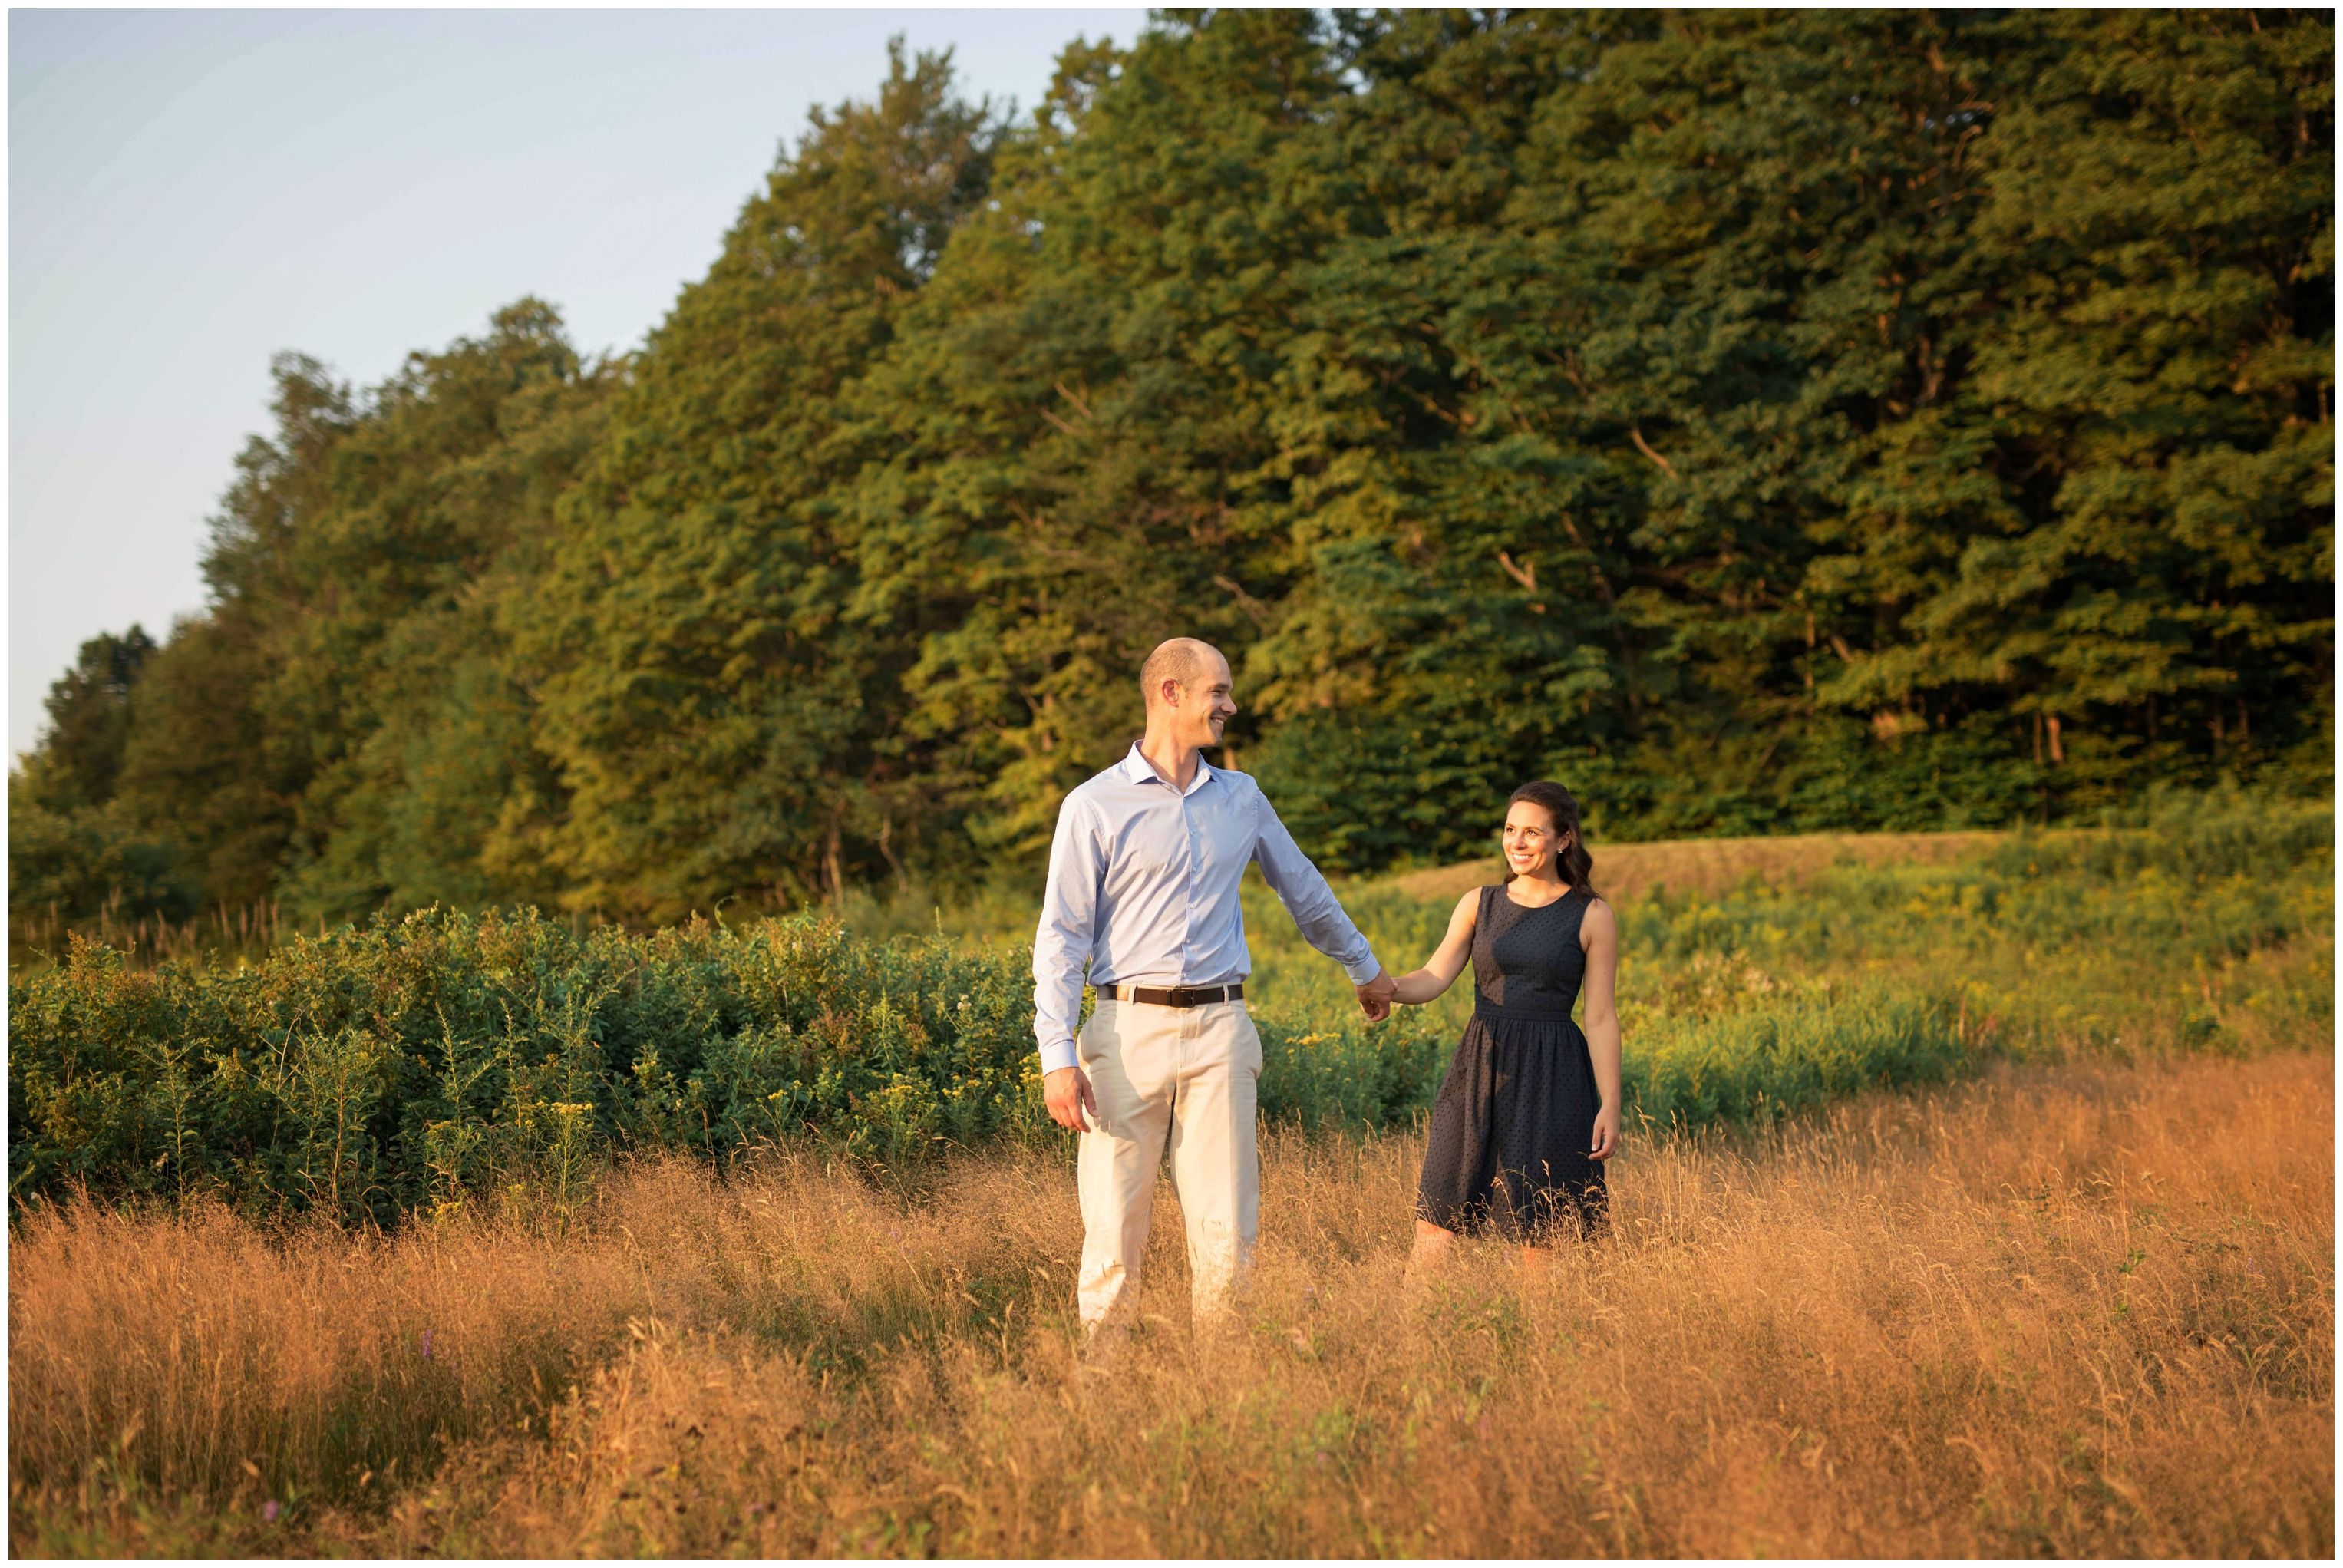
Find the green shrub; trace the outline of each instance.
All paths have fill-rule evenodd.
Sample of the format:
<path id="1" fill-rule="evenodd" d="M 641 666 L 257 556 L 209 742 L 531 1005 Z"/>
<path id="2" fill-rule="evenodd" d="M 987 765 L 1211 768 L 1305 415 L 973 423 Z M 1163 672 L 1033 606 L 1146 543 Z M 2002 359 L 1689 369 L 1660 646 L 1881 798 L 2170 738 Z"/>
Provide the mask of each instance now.
<path id="1" fill-rule="evenodd" d="M 873 940 L 811 913 L 732 929 L 700 921 L 637 936 L 605 928 L 582 936 L 532 911 L 471 917 L 433 910 L 294 943 L 237 968 L 131 970 L 117 953 L 76 939 L 62 965 L 11 979 L 10 1189 L 19 1199 L 79 1187 L 113 1199 L 216 1191 L 252 1209 L 312 1210 L 381 1222 L 521 1184 L 564 1211 L 598 1162 L 621 1151 L 684 1151 L 719 1162 L 757 1143 L 814 1137 L 854 1159 L 902 1167 L 943 1146 L 1026 1137 L 1060 1141 L 1039 1101 L 1029 950 L 1013 940 Z M 2095 832 L 2019 836 L 1962 865 L 1835 868 L 1795 890 L 1748 885 L 1721 899 L 1650 897 L 1622 909 L 1623 1084 L 1632 1109 L 1664 1126 L 1767 1120 L 1856 1091 L 1946 1079 L 1998 1051 L 2246 1049 L 2249 1041 L 2320 1037 L 2331 1024 L 2331 816 L 2325 809 L 2217 795 L 2161 799 Z M 1429 1106 L 1472 1003 L 1469 975 L 1436 1004 L 1365 1025 L 1341 970 L 1309 950 L 1262 890 L 1247 889 L 1265 1116 L 1314 1129 L 1402 1125 Z M 1391 967 L 1410 968 L 1437 944 L 1450 909 L 1382 886 L 1350 890 L 1345 901 Z"/>
<path id="2" fill-rule="evenodd" d="M 328 1210 L 381 1220 L 515 1179 L 574 1186 L 582 1157 L 627 1149 L 685 1150 L 719 1158 L 754 1142 L 809 1134 L 835 1138 L 849 1153 L 900 1162 L 946 1141 L 969 1144 L 1035 1125 L 1030 978 L 1016 955 L 965 952 L 941 942 L 871 943 L 808 915 L 735 931 L 701 923 L 638 937 L 606 929 L 583 938 L 532 911 L 475 918 L 433 910 L 295 943 L 253 966 L 208 972 L 175 964 L 134 973 L 111 951 L 77 940 L 61 967 L 11 980 L 11 1189 L 20 1196 L 78 1183 L 114 1196 L 218 1189 L 251 1205 Z"/>
<path id="3" fill-rule="evenodd" d="M 1952 999 L 1861 990 L 1853 995 L 1795 999 L 1775 1007 L 1670 1022 L 1638 1035 L 1635 1050 L 1623 1060 L 1623 1089 L 1629 1106 L 1662 1126 L 1694 1127 L 1715 1121 L 1767 1121 L 1810 1109 L 1865 1089 L 1942 1081 L 1969 1070 L 1981 1056 L 1966 1042 Z"/>

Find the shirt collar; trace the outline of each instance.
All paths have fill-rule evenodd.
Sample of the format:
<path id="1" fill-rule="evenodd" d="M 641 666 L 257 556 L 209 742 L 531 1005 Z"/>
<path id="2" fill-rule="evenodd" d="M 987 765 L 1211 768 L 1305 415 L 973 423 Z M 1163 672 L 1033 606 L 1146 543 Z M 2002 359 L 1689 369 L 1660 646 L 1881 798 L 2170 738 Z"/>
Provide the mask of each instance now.
<path id="1" fill-rule="evenodd" d="M 1162 782 L 1154 767 L 1141 752 L 1140 740 L 1134 740 L 1121 766 L 1121 770 L 1127 779 L 1134 783 Z M 1213 778 L 1213 770 L 1200 753 L 1196 759 L 1197 769 L 1195 778 L 1186 793 L 1192 794 Z"/>

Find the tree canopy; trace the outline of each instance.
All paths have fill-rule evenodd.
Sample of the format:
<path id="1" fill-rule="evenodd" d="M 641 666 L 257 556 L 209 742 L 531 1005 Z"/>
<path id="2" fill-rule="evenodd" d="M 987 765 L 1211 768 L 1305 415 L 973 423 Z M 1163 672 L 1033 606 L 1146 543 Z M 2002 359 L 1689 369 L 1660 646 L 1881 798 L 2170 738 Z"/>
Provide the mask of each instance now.
<path id="1" fill-rule="evenodd" d="M 1608 837 L 1992 824 L 2089 809 L 2150 782 L 2237 774 L 2308 791 L 2332 784 L 2332 19 L 2324 13 L 1164 12 L 1129 49 L 1076 40 L 1041 105 L 1017 117 L 957 92 L 948 56 L 893 53 L 875 94 L 816 113 L 668 317 L 633 354 L 589 364 L 536 299 L 363 392 L 296 355 L 279 357 L 275 433 L 253 439 L 210 532 L 210 603 L 156 648 L 139 628 L 85 644 L 12 789 L 12 904 L 284 899 L 304 915 L 521 901 L 636 919 L 922 876 L 940 884 L 1030 866 L 1064 791 L 1129 743 L 1139 659 L 1166 635 L 1214 640 L 1239 676 L 1231 761 L 1262 776 L 1306 849 L 1339 869 L 1473 853 L 1523 778 L 1563 779 Z"/>

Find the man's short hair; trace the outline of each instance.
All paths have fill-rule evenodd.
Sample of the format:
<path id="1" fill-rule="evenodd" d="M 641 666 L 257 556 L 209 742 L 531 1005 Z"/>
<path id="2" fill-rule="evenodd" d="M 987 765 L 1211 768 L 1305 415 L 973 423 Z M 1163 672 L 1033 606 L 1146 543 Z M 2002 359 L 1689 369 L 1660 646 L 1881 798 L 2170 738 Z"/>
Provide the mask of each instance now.
<path id="1" fill-rule="evenodd" d="M 1156 702 L 1160 684 L 1168 678 L 1186 687 L 1202 678 L 1209 670 L 1208 657 L 1216 651 L 1209 645 L 1196 638 L 1181 637 L 1165 640 L 1155 648 L 1144 662 L 1141 674 L 1143 699 L 1151 709 Z"/>

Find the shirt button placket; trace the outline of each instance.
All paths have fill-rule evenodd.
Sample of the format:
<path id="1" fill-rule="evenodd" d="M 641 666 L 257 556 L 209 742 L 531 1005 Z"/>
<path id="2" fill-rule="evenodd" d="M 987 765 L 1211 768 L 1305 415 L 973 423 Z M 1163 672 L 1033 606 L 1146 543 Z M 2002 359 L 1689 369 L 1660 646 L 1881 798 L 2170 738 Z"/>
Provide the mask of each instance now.
<path id="1" fill-rule="evenodd" d="M 1202 867 L 1203 859 L 1202 839 L 1206 828 L 1199 815 L 1192 818 L 1190 851 L 1191 859 L 1191 890 L 1192 912 L 1195 901 L 1201 895 Z M 1202 1037 L 1204 1016 L 1203 1009 L 1197 1009 L 1189 1030 L 1192 1046 Z M 1221 979 L 1217 974 L 1203 974 L 1196 977 L 1199 983 L 1206 983 Z"/>
<path id="2" fill-rule="evenodd" d="M 1187 839 L 1186 888 L 1182 960 L 1184 983 L 1192 983 L 1197 977 L 1184 973 L 1193 950 L 1196 911 L 1198 829 L 1188 800 L 1184 796 L 1182 800 L 1182 819 Z"/>

